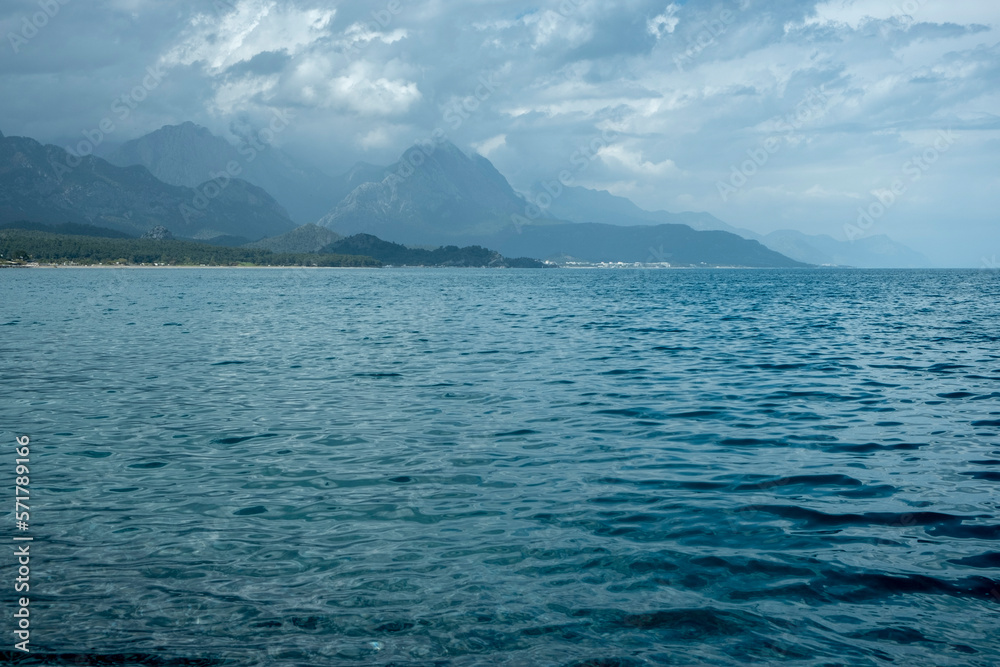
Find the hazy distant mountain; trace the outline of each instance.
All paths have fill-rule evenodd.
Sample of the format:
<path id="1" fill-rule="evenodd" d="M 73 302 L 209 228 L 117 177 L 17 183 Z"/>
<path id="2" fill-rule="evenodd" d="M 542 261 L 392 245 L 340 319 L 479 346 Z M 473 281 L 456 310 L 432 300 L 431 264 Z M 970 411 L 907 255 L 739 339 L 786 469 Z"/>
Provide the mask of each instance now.
<path id="1" fill-rule="evenodd" d="M 0 224 L 0 229 L 13 229 L 29 231 L 39 231 L 52 234 L 95 237 L 100 238 L 133 238 L 133 235 L 112 229 L 85 224 L 69 223 L 63 223 L 54 225 L 36 222 L 19 221 Z"/>
<path id="2" fill-rule="evenodd" d="M 387 177 L 389 168 L 359 161 L 349 170 L 335 179 L 332 192 L 335 196 L 334 202 L 323 215 L 327 214 L 331 208 L 340 202 L 359 186 L 366 183 L 379 183 Z"/>
<path id="3" fill-rule="evenodd" d="M 557 188 L 549 186 L 560 195 L 553 198 L 547 212 L 557 217 L 574 222 L 598 222 L 620 225 L 675 223 L 685 224 L 697 230 L 719 230 L 737 234 L 746 239 L 759 241 L 767 247 L 792 259 L 809 264 L 866 268 L 909 268 L 926 267 L 931 264 L 926 257 L 883 235 L 863 238 L 852 242 L 840 241 L 825 235 L 809 235 L 793 230 L 779 230 L 766 235 L 760 235 L 750 230 L 734 227 L 707 213 L 672 213 L 664 211 L 645 211 L 626 198 L 613 195 L 607 192 L 578 187 Z M 539 184 L 534 189 L 533 199 L 541 193 L 551 193 Z"/>
<path id="4" fill-rule="evenodd" d="M 625 227 L 599 223 L 569 223 L 556 225 L 525 226 L 513 232 L 507 232 L 491 240 L 492 247 L 507 255 L 525 255 L 546 259 L 566 256 L 590 262 L 618 262 L 667 263 L 678 266 L 802 267 L 808 265 L 793 260 L 760 244 L 723 231 L 699 231 L 680 224 L 631 226 Z"/>
<path id="5" fill-rule="evenodd" d="M 860 268 L 924 268 L 930 266 L 930 260 L 920 253 L 894 241 L 885 235 L 876 235 L 857 239 L 853 241 L 839 241 L 827 235 L 807 235 L 791 230 L 779 230 L 764 237 L 762 241 L 765 245 L 790 257 L 818 265 L 850 266 Z"/>
<path id="6" fill-rule="evenodd" d="M 575 224 L 550 217 L 554 210 L 534 220 L 527 217 L 527 201 L 518 195 L 488 159 L 478 155 L 468 156 L 451 143 L 444 143 L 427 156 L 416 147 L 407 150 L 400 162 L 385 169 L 388 176 L 381 181 L 365 183 L 356 188 L 318 224 L 346 235 L 364 233 L 400 243 L 480 245 L 495 248 L 505 255 L 540 258 L 567 255 L 590 261 L 667 262 L 684 265 L 797 266 L 801 264 L 733 233 L 697 231 L 683 224 L 657 224 L 658 214 L 652 220 L 629 217 L 616 219 L 617 224 Z M 603 220 L 614 219 L 611 207 L 622 202 L 607 202 L 607 193 L 592 195 L 580 187 L 564 200 L 587 210 L 590 198 L 604 200 Z M 686 217 L 696 223 L 706 214 L 663 215 L 672 220 Z"/>
<path id="7" fill-rule="evenodd" d="M 733 227 L 712 215 L 704 212 L 691 212 L 673 213 L 665 211 L 648 211 L 641 208 L 628 199 L 602 190 L 595 190 L 579 186 L 550 185 L 548 189 L 539 184 L 533 188 L 532 201 L 537 201 L 538 195 L 550 195 L 552 202 L 546 209 L 552 217 L 573 222 L 593 222 L 624 226 L 666 224 L 685 224 L 697 230 L 727 231 L 748 238 L 755 236 L 753 232 Z M 552 191 L 559 195 L 552 197 Z"/>
<path id="8" fill-rule="evenodd" d="M 190 187 L 194 187 L 212 178 L 211 174 L 225 171 L 228 160 L 239 160 L 239 155 L 231 145 L 214 135 L 207 129 L 190 122 L 179 125 L 167 126 L 134 140 L 128 141 L 106 156 L 107 161 L 121 167 L 140 165 L 145 167 L 160 180 L 169 184 Z"/>
<path id="9" fill-rule="evenodd" d="M 257 238 L 283 233 L 295 227 L 284 210 L 264 190 L 236 178 L 209 197 L 194 189 L 166 184 L 156 178 L 144 167 L 117 167 L 98 157 L 75 158 L 56 146 L 44 146 L 33 139 L 22 137 L 2 137 L 0 141 L 0 222 L 30 221 L 54 224 L 69 222 L 97 225 L 139 236 L 154 226 L 162 225 L 178 237 L 206 239 L 223 235 Z"/>
<path id="10" fill-rule="evenodd" d="M 488 236 L 510 226 L 512 214 L 523 214 L 525 203 L 487 159 L 478 155 L 468 156 L 450 142 L 444 142 L 428 156 L 417 147 L 409 149 L 401 161 L 382 170 L 386 176 L 378 182 L 362 183 L 316 224 L 344 234 L 368 233 L 397 242 L 415 244 L 446 244 L 473 237 Z"/>
<path id="11" fill-rule="evenodd" d="M 277 253 L 315 253 L 341 238 L 341 236 L 331 230 L 312 224 L 308 224 L 296 228 L 282 235 L 276 237 L 263 239 L 246 245 L 245 247 L 270 250 Z"/>
<path id="12" fill-rule="evenodd" d="M 258 142 L 243 142 L 236 146 L 211 133 L 208 129 L 190 122 L 177 125 L 169 125 L 137 139 L 125 143 L 106 157 L 108 161 L 119 166 L 143 165 L 157 178 L 169 184 L 194 187 L 226 171 L 231 161 L 239 167 L 238 177 L 264 189 L 288 211 L 291 218 L 300 224 L 314 222 L 350 191 L 338 181 L 317 169 L 298 162 L 276 147 Z"/>

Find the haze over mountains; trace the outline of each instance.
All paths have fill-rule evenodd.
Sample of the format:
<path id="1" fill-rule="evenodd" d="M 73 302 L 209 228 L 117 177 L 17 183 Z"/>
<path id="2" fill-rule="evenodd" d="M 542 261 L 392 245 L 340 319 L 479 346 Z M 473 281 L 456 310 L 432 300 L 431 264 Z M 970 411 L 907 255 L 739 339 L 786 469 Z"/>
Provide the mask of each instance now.
<path id="1" fill-rule="evenodd" d="M 773 267 L 804 266 L 757 243 L 726 232 L 700 232 L 681 224 L 623 226 L 600 223 L 577 224 L 551 217 L 517 194 L 489 160 L 479 155 L 468 155 L 446 140 L 435 146 L 410 148 L 401 160 L 387 169 L 387 176 L 380 182 L 360 185 L 317 224 L 347 234 L 362 232 L 406 243 L 481 245 L 493 248 L 508 256 L 523 256 L 592 262 L 626 262 Z"/>
<path id="2" fill-rule="evenodd" d="M 599 222 L 618 225 L 651 225 L 668 223 L 685 224 L 696 230 L 708 231 L 713 230 L 730 232 L 746 239 L 758 241 L 767 247 L 798 261 L 810 264 L 832 266 L 849 266 L 863 268 L 913 268 L 930 266 L 930 259 L 883 235 L 874 235 L 850 241 L 839 241 L 827 235 L 807 235 L 794 230 L 780 230 L 762 235 L 747 229 L 734 227 L 708 213 L 652 211 L 642 209 L 626 198 L 577 186 L 564 187 L 547 208 L 547 212 L 557 218 L 574 222 Z M 535 196 L 549 193 L 543 184 L 537 184 L 533 189 Z"/>
<path id="3" fill-rule="evenodd" d="M 337 235 L 371 234 L 386 241 L 415 245 L 482 245 L 507 255 L 591 262 L 635 262 L 686 265 L 767 266 L 838 265 L 868 267 L 927 266 L 927 259 L 884 237 L 869 237 L 850 243 L 785 230 L 764 236 L 731 226 L 707 213 L 645 211 L 626 198 L 577 186 L 551 184 L 532 195 L 519 194 L 485 156 L 467 154 L 447 141 L 408 148 L 397 163 L 384 167 L 363 163 L 336 177 L 299 162 L 261 139 L 247 136 L 235 145 L 190 122 L 163 128 L 117 147 L 107 158 L 83 157 L 75 168 L 61 167 L 79 160 L 59 148 L 16 137 L 0 139 L 0 217 L 4 222 L 16 219 L 89 223 L 140 235 L 153 225 L 163 225 L 180 237 L 207 239 L 218 237 L 227 244 L 255 241 L 264 237 L 281 237 L 274 248 L 323 248 Z M 295 235 L 283 236 L 297 226 L 316 222 Z"/>
<path id="4" fill-rule="evenodd" d="M 361 184 L 316 224 L 345 234 L 370 233 L 404 243 L 472 242 L 495 235 L 511 227 L 513 216 L 523 215 L 526 203 L 486 158 L 478 155 L 469 156 L 448 141 L 430 149 L 410 148 L 402 159 L 384 170 L 385 177 L 379 181 Z"/>
<path id="5" fill-rule="evenodd" d="M 119 167 L 95 156 L 78 158 L 55 146 L 42 144 L 26 137 L 5 137 L 0 133 L 0 223 L 25 220 L 55 224 L 69 222 L 101 226 L 138 236 L 160 224 L 179 237 L 206 239 L 221 236 L 255 238 L 283 233 L 295 227 L 285 211 L 265 190 L 239 179 L 231 179 L 209 192 L 210 197 L 198 189 L 163 183 L 142 166 Z"/>
<path id="6" fill-rule="evenodd" d="M 285 207 L 291 219 L 300 224 L 313 222 L 328 211 L 331 192 L 336 192 L 335 179 L 318 170 L 293 159 L 276 147 L 253 136 L 243 139 L 235 146 L 190 121 L 179 125 L 167 126 L 124 144 L 106 156 L 108 162 L 121 167 L 142 165 L 164 183 L 194 188 L 226 171 L 229 165 L 235 164 L 238 177 L 265 190 Z"/>

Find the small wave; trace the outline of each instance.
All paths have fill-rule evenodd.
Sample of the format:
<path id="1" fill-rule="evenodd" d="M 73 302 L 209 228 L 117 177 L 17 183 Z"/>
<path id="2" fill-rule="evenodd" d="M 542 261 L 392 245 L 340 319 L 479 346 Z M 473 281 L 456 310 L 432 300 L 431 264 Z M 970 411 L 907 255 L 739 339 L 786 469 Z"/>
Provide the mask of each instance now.
<path id="1" fill-rule="evenodd" d="M 232 513 L 233 515 L 238 516 L 249 516 L 262 514 L 268 512 L 265 506 L 254 506 L 237 510 Z"/>
<path id="2" fill-rule="evenodd" d="M 243 436 L 234 436 L 214 439 L 212 442 L 218 444 L 227 444 L 225 445 L 237 444 L 254 439 L 261 438 L 268 438 L 277 437 L 277 434 L 257 434 L 259 435 Z"/>

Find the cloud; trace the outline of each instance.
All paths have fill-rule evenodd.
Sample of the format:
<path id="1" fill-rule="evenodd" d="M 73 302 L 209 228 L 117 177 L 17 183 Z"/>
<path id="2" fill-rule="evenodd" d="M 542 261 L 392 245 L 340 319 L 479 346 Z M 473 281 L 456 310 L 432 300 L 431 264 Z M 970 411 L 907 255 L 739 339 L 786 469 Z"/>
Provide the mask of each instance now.
<path id="1" fill-rule="evenodd" d="M 907 24 L 925 22 L 936 24 L 952 23 L 969 24 L 980 22 L 986 17 L 996 18 L 996 4 L 991 0 L 965 0 L 961 2 L 941 2 L 937 0 L 826 0 L 817 3 L 804 22 L 808 25 L 831 26 L 847 26 L 855 30 L 870 22 L 898 21 Z"/>
<path id="2" fill-rule="evenodd" d="M 656 16 L 647 22 L 647 29 L 649 33 L 659 39 L 664 37 L 669 34 L 673 33 L 679 23 L 679 19 L 675 16 L 680 11 L 680 6 L 675 3 L 672 3 L 666 7 L 663 13 Z"/>
<path id="3" fill-rule="evenodd" d="M 534 38 L 533 46 L 537 48 L 546 46 L 552 43 L 557 42 L 564 46 L 576 47 L 582 44 L 594 35 L 594 24 L 579 20 L 574 16 L 561 12 L 550 10 L 546 10 L 542 12 L 530 14 L 523 19 L 523 23 L 532 31 Z"/>
<path id="4" fill-rule="evenodd" d="M 383 127 L 379 127 L 371 130 L 359 139 L 360 146 L 366 150 L 370 150 L 376 148 L 385 148 L 391 145 L 392 139 L 389 132 Z"/>
<path id="5" fill-rule="evenodd" d="M 387 32 L 382 30 L 373 29 L 375 24 L 369 24 L 358 22 L 349 26 L 338 42 L 347 49 L 351 49 L 366 45 L 374 41 L 378 41 L 384 44 L 392 44 L 406 38 L 409 32 L 405 29 L 395 29 Z"/>
<path id="6" fill-rule="evenodd" d="M 221 116 L 237 113 L 251 102 L 265 103 L 278 81 L 276 74 L 271 76 L 248 76 L 230 81 L 221 82 L 216 86 L 215 93 L 209 110 Z"/>
<path id="7" fill-rule="evenodd" d="M 488 158 L 497 149 L 506 145 L 506 134 L 500 134 L 481 142 L 472 144 L 472 147 L 481 155 Z"/>
<path id="8" fill-rule="evenodd" d="M 346 73 L 333 79 L 329 87 L 328 105 L 347 108 L 364 115 L 377 116 L 386 116 L 404 113 L 422 97 L 415 83 L 400 79 L 392 79 L 377 76 L 374 72 L 376 68 L 369 63 L 359 62 L 351 65 Z"/>
<path id="9" fill-rule="evenodd" d="M 274 0 L 240 0 L 230 7 L 216 2 L 219 14 L 198 13 L 190 21 L 179 42 L 161 57 L 160 62 L 167 67 L 185 66 L 199 68 L 212 80 L 215 91 L 208 109 L 218 115 L 232 114 L 251 106 L 268 105 L 281 81 L 281 73 L 299 56 L 327 34 L 327 29 L 336 14 L 336 10 L 302 9 L 295 5 Z"/>
<path id="10" fill-rule="evenodd" d="M 668 159 L 657 163 L 643 160 L 641 153 L 637 151 L 629 151 L 618 143 L 600 148 L 597 154 L 606 164 L 610 161 L 611 165 L 621 167 L 634 174 L 656 177 L 677 176 L 682 173 L 673 161 Z"/>
<path id="11" fill-rule="evenodd" d="M 280 4 L 275 0 L 239 0 L 231 11 L 218 15 L 199 13 L 192 18 L 187 33 L 181 42 L 163 56 L 162 61 L 166 66 L 201 64 L 209 74 L 219 74 L 235 64 L 248 61 L 262 53 L 282 51 L 294 56 L 326 34 L 326 30 L 337 10 L 301 9 L 291 4 Z"/>

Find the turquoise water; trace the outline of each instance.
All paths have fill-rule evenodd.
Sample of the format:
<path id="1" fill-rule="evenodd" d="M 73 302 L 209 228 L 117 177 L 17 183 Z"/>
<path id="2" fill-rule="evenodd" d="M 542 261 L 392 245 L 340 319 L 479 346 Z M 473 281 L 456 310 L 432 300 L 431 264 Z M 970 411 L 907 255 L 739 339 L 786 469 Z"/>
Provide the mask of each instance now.
<path id="1" fill-rule="evenodd" d="M 0 416 L 7 449 L 0 472 L 13 485 L 14 434 L 31 436 L 32 664 L 267 665 L 997 665 L 1000 562 L 1000 272 L 978 271 L 71 270 L 0 270 Z M 6 610 L 4 654 L 10 659 L 12 621 Z M 14 592 L 4 583 L 3 609 L 14 611 Z M 0 564 L 12 579 L 15 560 L 8 554 Z"/>

